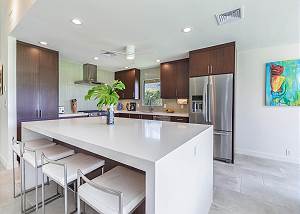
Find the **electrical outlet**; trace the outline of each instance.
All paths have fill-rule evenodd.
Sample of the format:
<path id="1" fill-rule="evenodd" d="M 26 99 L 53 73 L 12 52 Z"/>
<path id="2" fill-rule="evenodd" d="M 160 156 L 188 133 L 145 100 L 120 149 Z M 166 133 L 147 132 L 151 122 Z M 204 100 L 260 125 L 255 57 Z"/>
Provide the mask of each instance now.
<path id="1" fill-rule="evenodd" d="M 291 154 L 291 150 L 287 149 L 286 148 L 285 154 L 286 156 L 290 156 Z"/>

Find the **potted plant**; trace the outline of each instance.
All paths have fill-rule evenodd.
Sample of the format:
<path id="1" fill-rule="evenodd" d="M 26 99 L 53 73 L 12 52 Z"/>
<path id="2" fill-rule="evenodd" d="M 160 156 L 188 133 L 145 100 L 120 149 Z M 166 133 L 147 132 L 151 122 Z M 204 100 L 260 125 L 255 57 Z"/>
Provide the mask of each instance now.
<path id="1" fill-rule="evenodd" d="M 98 101 L 97 106 L 98 110 L 102 110 L 103 106 L 107 106 L 107 124 L 109 125 L 114 124 L 114 106 L 118 103 L 119 97 L 120 96 L 116 93 L 125 89 L 125 85 L 121 81 L 117 80 L 111 85 L 105 84 L 100 84 L 102 85 L 95 86 L 90 89 L 85 97 L 85 100 L 89 100 L 93 99 Z"/>

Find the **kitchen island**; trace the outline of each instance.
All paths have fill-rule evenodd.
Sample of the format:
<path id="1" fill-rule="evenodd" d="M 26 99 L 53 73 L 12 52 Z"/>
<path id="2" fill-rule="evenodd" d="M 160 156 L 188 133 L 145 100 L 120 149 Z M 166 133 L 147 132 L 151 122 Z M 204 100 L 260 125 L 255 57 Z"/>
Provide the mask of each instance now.
<path id="1" fill-rule="evenodd" d="M 146 214 L 168 214 L 166 213 L 179 214 L 186 213 L 191 214 L 208 213 L 212 201 L 213 193 L 213 127 L 208 125 L 175 123 L 158 121 L 142 120 L 138 120 L 123 118 L 115 118 L 115 125 L 107 126 L 105 117 L 95 117 L 93 118 L 79 118 L 59 120 L 28 122 L 22 123 L 22 140 L 24 141 L 46 137 L 57 140 L 102 156 L 138 169 L 144 171 L 146 175 Z"/>

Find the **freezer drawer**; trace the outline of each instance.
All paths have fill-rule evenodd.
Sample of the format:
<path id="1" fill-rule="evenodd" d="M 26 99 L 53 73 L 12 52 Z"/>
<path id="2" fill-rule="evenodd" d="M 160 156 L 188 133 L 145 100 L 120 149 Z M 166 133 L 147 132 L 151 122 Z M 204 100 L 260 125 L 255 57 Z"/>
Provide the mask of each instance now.
<path id="1" fill-rule="evenodd" d="M 232 162 L 232 132 L 220 131 L 216 131 L 215 129 L 214 134 L 214 157 L 215 159 L 224 161 L 228 162 Z"/>

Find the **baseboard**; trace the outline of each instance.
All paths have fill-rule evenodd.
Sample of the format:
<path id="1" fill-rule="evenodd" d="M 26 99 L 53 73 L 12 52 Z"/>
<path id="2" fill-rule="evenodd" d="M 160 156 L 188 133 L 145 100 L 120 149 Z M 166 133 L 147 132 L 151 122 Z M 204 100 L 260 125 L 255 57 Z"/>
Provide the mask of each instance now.
<path id="1" fill-rule="evenodd" d="M 300 156 L 299 158 L 295 158 L 283 156 L 280 156 L 268 153 L 259 152 L 251 150 L 248 150 L 236 148 L 235 151 L 235 153 L 240 154 L 251 156 L 262 158 L 274 160 L 286 162 L 298 164 L 300 164 Z"/>

